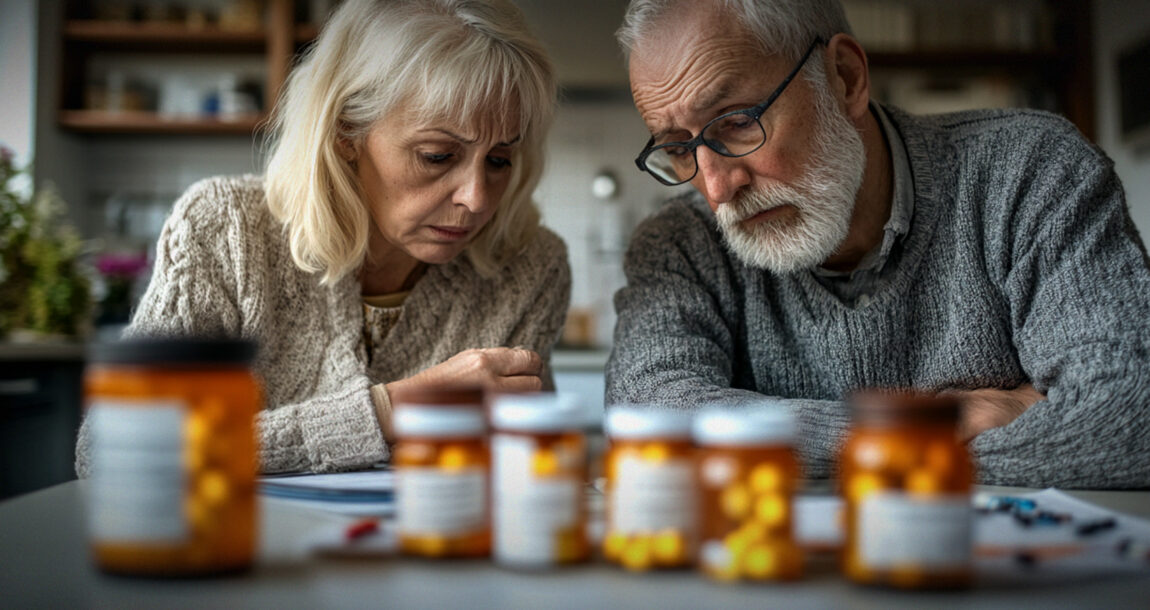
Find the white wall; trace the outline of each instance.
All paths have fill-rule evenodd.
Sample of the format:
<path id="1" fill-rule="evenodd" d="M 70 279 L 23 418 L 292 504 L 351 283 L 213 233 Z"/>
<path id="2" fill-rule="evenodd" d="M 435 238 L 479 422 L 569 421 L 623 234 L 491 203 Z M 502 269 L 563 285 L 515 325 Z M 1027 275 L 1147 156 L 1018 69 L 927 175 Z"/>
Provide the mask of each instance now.
<path id="1" fill-rule="evenodd" d="M 536 194 L 545 224 L 557 232 L 567 244 L 572 272 L 572 309 L 587 309 L 594 317 L 594 337 L 599 345 L 610 345 L 615 319 L 612 296 L 625 283 L 622 273 L 622 256 L 634 226 L 676 190 L 661 185 L 649 176 L 638 171 L 633 161 L 650 136 L 625 91 L 605 95 L 605 99 L 586 101 L 567 101 L 562 104 L 548 142 L 547 168 Z M 617 177 L 618 193 L 614 199 L 601 200 L 594 197 L 590 189 L 592 177 L 606 169 Z"/>
<path id="2" fill-rule="evenodd" d="M 1150 240 L 1150 148 L 1138 150 L 1122 142 L 1120 127 L 1120 112 L 1116 63 L 1118 53 L 1134 43 L 1150 39 L 1150 0 L 1094 0 L 1094 50 L 1096 69 L 1097 140 L 1099 145 L 1114 160 L 1117 173 L 1124 184 L 1131 215 L 1145 242 Z M 1143 85 L 1142 95 L 1150 95 L 1150 83 Z"/>
<path id="3" fill-rule="evenodd" d="M 3 85 L 3 99 L 0 103 L 0 142 L 16 152 L 18 165 L 24 165 L 30 161 L 33 155 L 33 140 L 35 113 L 33 78 L 36 67 L 36 4 L 25 0 L 0 0 L 0 81 Z"/>

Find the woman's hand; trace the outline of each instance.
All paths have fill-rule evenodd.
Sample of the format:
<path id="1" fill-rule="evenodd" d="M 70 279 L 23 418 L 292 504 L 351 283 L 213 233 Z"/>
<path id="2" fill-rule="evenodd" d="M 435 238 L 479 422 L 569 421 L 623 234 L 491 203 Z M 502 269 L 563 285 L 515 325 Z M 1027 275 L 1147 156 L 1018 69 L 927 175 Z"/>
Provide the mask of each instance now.
<path id="1" fill-rule="evenodd" d="M 442 363 L 427 369 L 411 377 L 386 384 L 389 395 L 398 389 L 425 386 L 438 387 L 452 385 L 477 385 L 494 392 L 529 392 L 542 390 L 543 360 L 537 353 L 529 349 L 497 347 L 491 348 L 470 349 L 459 353 Z"/>

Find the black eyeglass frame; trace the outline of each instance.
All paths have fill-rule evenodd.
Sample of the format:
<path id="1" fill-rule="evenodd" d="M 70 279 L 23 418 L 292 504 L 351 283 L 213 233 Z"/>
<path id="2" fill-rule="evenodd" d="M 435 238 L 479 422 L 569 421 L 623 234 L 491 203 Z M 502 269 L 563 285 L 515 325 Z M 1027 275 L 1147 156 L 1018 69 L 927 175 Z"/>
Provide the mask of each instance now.
<path id="1" fill-rule="evenodd" d="M 767 141 L 766 132 L 761 123 L 761 117 L 783 92 L 803 67 L 816 47 L 824 42 L 821 37 L 816 37 L 797 64 L 765 101 L 753 107 L 729 112 L 718 116 L 707 123 L 696 136 L 687 141 L 666 143 L 655 146 L 653 135 L 640 154 L 634 161 L 639 170 L 648 173 L 659 182 L 667 186 L 677 186 L 691 181 L 698 174 L 697 149 L 700 145 L 704 145 L 724 157 L 733 158 L 742 157 L 753 153 L 762 147 Z M 763 134 L 763 140 L 759 145 L 744 153 L 732 154 L 714 145 L 703 137 L 712 124 L 736 115 L 746 115 L 755 121 Z M 693 158 L 695 170 L 688 178 L 675 182 L 668 181 L 649 169 L 646 164 L 646 160 L 652 153 L 670 147 L 688 148 Z"/>

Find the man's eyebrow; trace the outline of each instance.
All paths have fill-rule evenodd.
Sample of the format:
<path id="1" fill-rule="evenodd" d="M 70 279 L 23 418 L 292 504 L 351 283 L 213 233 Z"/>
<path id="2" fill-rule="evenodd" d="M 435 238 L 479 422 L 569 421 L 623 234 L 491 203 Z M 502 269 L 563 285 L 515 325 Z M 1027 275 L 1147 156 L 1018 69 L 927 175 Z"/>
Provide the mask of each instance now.
<path id="1" fill-rule="evenodd" d="M 701 113 L 711 109 L 730 95 L 733 88 L 733 83 L 729 81 L 724 81 L 701 97 L 688 104 L 688 111 L 692 113 Z M 664 128 L 652 133 L 652 137 L 657 141 L 674 131 L 679 131 L 679 128 L 669 127 Z"/>
<path id="2" fill-rule="evenodd" d="M 730 81 L 721 82 L 718 87 L 714 88 L 701 97 L 697 98 L 694 102 L 690 103 L 688 107 L 691 112 L 703 112 L 710 109 L 730 95 L 733 85 Z"/>

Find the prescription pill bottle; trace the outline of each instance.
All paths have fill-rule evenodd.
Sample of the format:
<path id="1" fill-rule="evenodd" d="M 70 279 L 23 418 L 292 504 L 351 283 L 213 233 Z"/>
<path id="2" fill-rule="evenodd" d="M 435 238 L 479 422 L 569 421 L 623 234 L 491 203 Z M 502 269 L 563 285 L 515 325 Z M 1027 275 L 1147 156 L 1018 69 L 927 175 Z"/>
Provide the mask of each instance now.
<path id="1" fill-rule="evenodd" d="M 491 420 L 494 431 L 491 441 L 494 512 L 494 557 L 498 564 L 513 568 L 536 569 L 586 560 L 589 554 L 586 532 L 586 512 L 584 498 L 586 479 L 586 442 L 582 428 L 585 422 L 584 413 L 572 395 L 540 394 L 501 395 L 492 401 Z"/>
<path id="2" fill-rule="evenodd" d="M 699 565 L 704 574 L 721 581 L 751 580 L 761 581 L 798 579 L 802 575 L 803 555 L 795 539 L 793 502 L 799 478 L 799 465 L 794 448 L 795 424 L 791 412 L 781 405 L 736 409 L 708 408 L 695 417 L 693 433 L 698 450 L 698 467 L 701 512 Z"/>
<path id="3" fill-rule="evenodd" d="M 606 478 L 606 523 L 602 550 L 606 559 L 634 572 L 658 568 L 686 567 L 692 565 L 697 546 L 697 502 L 690 414 L 682 412 L 637 406 L 615 406 L 607 412 L 604 427 L 610 444 L 605 459 L 604 467 Z"/>
<path id="4" fill-rule="evenodd" d="M 844 574 L 852 581 L 906 588 L 950 588 L 968 585 L 972 574 L 972 522 L 971 491 L 973 470 L 967 450 L 955 437 L 961 404 L 955 398 L 908 392 L 868 391 L 852 397 L 853 425 L 841 453 L 841 492 L 844 497 L 845 544 L 842 558 Z"/>
<path id="5" fill-rule="evenodd" d="M 261 390 L 249 367 L 257 351 L 254 343 L 228 339 L 144 338 L 94 345 L 90 352 L 85 387 L 90 446 L 90 480 L 87 485 L 89 533 L 96 564 L 105 571 L 133 575 L 177 576 L 202 575 L 240 570 L 251 565 L 257 539 L 255 479 L 259 467 L 254 419 L 262 404 Z"/>
<path id="6" fill-rule="evenodd" d="M 444 388 L 440 389 L 418 389 L 393 393 L 392 427 L 397 440 L 392 461 L 396 477 L 396 530 L 401 552 L 411 555 L 436 558 L 459 557 L 481 557 L 489 555 L 491 544 L 489 493 L 490 452 L 486 441 L 487 426 L 482 390 L 475 388 Z"/>

